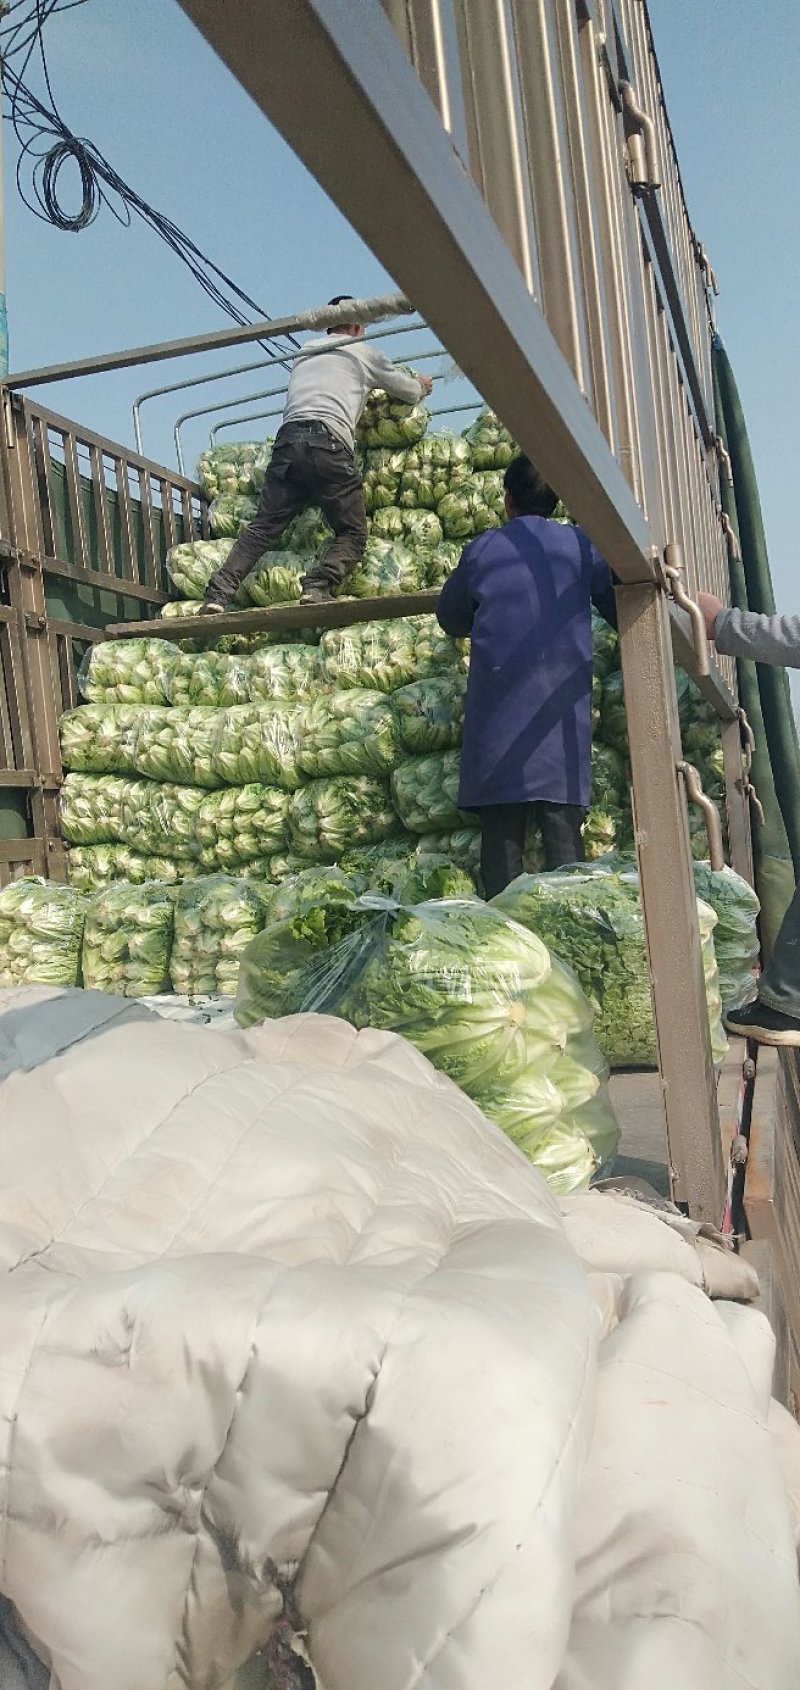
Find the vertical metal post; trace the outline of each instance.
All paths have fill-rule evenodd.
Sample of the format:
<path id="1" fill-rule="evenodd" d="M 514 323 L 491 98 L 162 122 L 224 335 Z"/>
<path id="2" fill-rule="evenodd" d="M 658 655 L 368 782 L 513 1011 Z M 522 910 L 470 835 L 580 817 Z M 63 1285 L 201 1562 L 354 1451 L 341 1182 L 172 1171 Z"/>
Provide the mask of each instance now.
<path id="1" fill-rule="evenodd" d="M 712 1062 L 685 801 L 677 769 L 681 754 L 667 600 L 659 587 L 651 583 L 620 588 L 617 592 L 620 647 L 629 732 L 637 844 L 673 1195 L 696 1218 L 719 1224 L 724 1211 L 725 1187 L 715 1081 Z"/>

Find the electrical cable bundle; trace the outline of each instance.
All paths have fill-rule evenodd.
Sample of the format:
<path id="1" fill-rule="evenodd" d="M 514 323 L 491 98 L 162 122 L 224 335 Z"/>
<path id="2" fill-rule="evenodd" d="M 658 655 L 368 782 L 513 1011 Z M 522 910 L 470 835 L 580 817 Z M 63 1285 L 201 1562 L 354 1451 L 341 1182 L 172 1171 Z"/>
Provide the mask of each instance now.
<path id="1" fill-rule="evenodd" d="M 207 295 L 235 322 L 244 325 L 256 319 L 268 319 L 268 314 L 193 242 L 179 227 L 148 203 L 120 177 L 93 142 L 76 136 L 60 116 L 52 88 L 43 39 L 43 27 L 50 17 L 86 4 L 85 0 L 17 0 L 13 0 L 0 31 L 0 75 L 9 106 L 9 117 L 20 148 L 15 177 L 22 201 L 39 218 L 65 231 L 77 232 L 91 225 L 104 205 L 120 223 L 128 227 L 137 215 L 163 240 L 190 271 Z M 81 187 L 81 204 L 77 212 L 66 211 L 59 197 L 59 179 L 66 165 L 77 168 Z M 37 96 L 24 79 L 31 60 L 38 53 L 50 107 Z M 288 353 L 287 342 L 295 349 L 298 343 L 292 335 L 259 343 L 265 348 Z"/>

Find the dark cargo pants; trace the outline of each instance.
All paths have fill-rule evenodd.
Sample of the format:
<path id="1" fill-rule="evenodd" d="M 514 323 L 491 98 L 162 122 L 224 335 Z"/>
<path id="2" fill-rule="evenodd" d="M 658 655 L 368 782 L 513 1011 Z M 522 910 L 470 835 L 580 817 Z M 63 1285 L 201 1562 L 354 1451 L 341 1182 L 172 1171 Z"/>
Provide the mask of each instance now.
<path id="1" fill-rule="evenodd" d="M 523 856 L 529 819 L 533 819 L 541 832 L 547 870 L 554 870 L 567 864 L 585 860 L 581 829 L 587 812 L 578 806 L 545 802 L 483 806 L 478 811 L 481 830 L 481 874 L 485 897 L 491 900 L 523 872 Z"/>
<path id="2" fill-rule="evenodd" d="M 318 503 L 335 537 L 311 568 L 303 583 L 333 589 L 341 584 L 361 558 L 368 538 L 363 490 L 352 452 L 319 421 L 290 423 L 279 430 L 266 474 L 257 515 L 238 537 L 225 563 L 214 573 L 206 590 L 206 601 L 228 606 L 240 585 L 266 551 L 274 548 L 291 521 L 306 507 Z"/>
<path id="3" fill-rule="evenodd" d="M 759 982 L 758 996 L 765 1004 L 787 1016 L 800 1020 L 800 887 L 796 887 L 793 897 L 782 922 L 770 959 Z"/>

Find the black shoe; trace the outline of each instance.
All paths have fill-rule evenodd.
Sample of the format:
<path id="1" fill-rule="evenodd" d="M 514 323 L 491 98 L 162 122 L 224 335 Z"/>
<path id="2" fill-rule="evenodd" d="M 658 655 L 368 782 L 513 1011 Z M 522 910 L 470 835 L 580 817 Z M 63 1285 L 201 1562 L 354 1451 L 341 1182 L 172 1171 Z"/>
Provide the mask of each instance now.
<path id="1" fill-rule="evenodd" d="M 334 602 L 333 595 L 327 587 L 314 585 L 303 586 L 300 599 L 300 604 L 322 605 Z"/>
<path id="2" fill-rule="evenodd" d="M 217 614 L 224 614 L 228 607 L 221 603 L 209 600 L 203 602 L 200 610 L 198 614 L 202 616 Z"/>
<path id="3" fill-rule="evenodd" d="M 777 1047 L 800 1047 L 800 1020 L 784 1014 L 757 1000 L 739 1009 L 730 1010 L 723 1015 L 725 1030 L 736 1036 L 748 1038 L 765 1045 Z"/>

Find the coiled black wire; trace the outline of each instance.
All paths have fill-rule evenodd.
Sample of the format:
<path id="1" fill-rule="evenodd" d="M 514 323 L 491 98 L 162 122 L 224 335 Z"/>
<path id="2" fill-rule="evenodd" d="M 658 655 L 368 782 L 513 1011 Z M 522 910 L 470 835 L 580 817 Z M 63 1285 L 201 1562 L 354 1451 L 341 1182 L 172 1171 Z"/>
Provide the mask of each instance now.
<path id="1" fill-rule="evenodd" d="M 0 33 L 0 78 L 9 103 L 8 115 L 19 145 L 15 179 L 22 201 L 35 216 L 66 232 L 77 233 L 89 226 L 105 206 L 120 223 L 128 227 L 137 215 L 167 244 L 215 304 L 242 327 L 255 319 L 269 320 L 269 315 L 174 223 L 150 205 L 120 177 L 93 142 L 77 137 L 62 119 L 52 89 L 43 36 L 44 24 L 54 15 L 88 4 L 88 0 L 33 0 L 13 0 Z M 76 211 L 67 210 L 59 196 L 60 177 L 67 165 L 77 169 L 82 203 Z M 24 78 L 34 54 L 39 56 L 49 107 L 35 94 Z M 292 334 L 259 342 L 264 349 L 286 353 L 299 344 Z"/>

